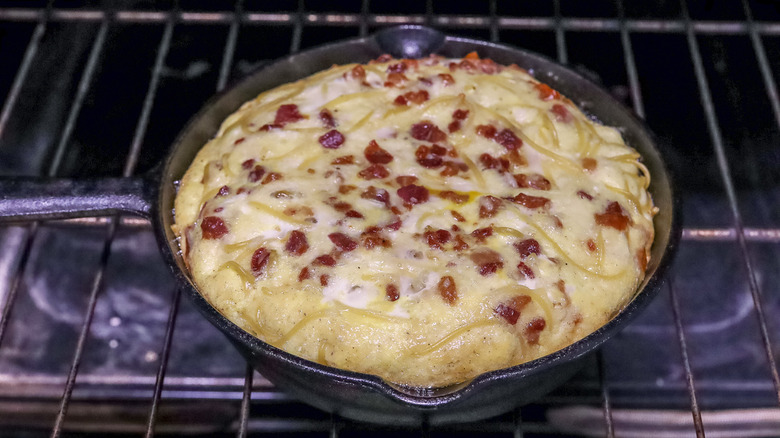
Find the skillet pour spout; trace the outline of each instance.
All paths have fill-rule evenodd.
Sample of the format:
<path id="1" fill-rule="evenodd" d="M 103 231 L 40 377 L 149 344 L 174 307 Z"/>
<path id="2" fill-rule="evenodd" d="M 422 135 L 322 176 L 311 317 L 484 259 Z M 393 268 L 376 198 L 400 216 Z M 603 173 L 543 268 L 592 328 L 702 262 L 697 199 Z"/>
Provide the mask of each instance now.
<path id="1" fill-rule="evenodd" d="M 131 212 L 150 218 L 162 253 L 179 285 L 208 320 L 223 332 L 252 365 L 270 381 L 314 406 L 352 419 L 395 425 L 440 424 L 473 421 L 499 414 L 538 398 L 570 378 L 580 368 L 587 357 L 644 309 L 661 287 L 663 274 L 670 263 L 680 235 L 680 205 L 659 145 L 643 122 L 598 86 L 576 73 L 540 55 L 505 45 L 445 35 L 434 29 L 421 26 L 401 26 L 383 30 L 371 36 L 326 45 L 278 60 L 243 79 L 210 100 L 180 133 L 165 161 L 154 171 L 141 177 L 86 181 L 30 179 L 0 179 L 0 223 Z M 415 388 L 389 383 L 376 376 L 341 370 L 309 361 L 280 350 L 247 333 L 215 310 L 197 290 L 187 270 L 172 228 L 176 185 L 202 146 L 216 134 L 222 121 L 243 103 L 263 91 L 307 76 L 336 64 L 367 62 L 387 53 L 397 57 L 417 58 L 435 54 L 447 57 L 462 57 L 473 51 L 502 65 L 516 64 L 569 98 L 592 118 L 620 130 L 627 144 L 639 152 L 652 177 L 649 190 L 659 211 L 654 220 L 655 236 L 645 277 L 632 300 L 606 324 L 592 334 L 558 351 L 530 362 L 480 375 L 469 381 L 444 388 Z"/>

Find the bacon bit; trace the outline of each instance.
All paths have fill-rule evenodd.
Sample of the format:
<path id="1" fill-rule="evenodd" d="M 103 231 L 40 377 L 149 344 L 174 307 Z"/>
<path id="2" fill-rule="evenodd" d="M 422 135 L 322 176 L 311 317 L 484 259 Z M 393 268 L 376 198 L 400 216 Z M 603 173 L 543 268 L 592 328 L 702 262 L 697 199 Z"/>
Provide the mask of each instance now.
<path id="1" fill-rule="evenodd" d="M 237 190 L 236 194 L 251 193 L 251 190 L 247 189 L 246 187 L 242 186 Z"/>
<path id="2" fill-rule="evenodd" d="M 445 177 L 457 175 L 460 171 L 468 171 L 468 166 L 464 163 L 460 163 L 452 161 L 447 161 L 443 164 L 444 168 L 440 173 L 440 175 Z"/>
<path id="3" fill-rule="evenodd" d="M 540 317 L 536 317 L 529 322 L 524 331 L 524 335 L 529 344 L 537 344 L 540 336 L 540 332 L 546 327 L 546 322 L 544 318 Z"/>
<path id="4" fill-rule="evenodd" d="M 262 184 L 264 185 L 277 180 L 282 179 L 282 174 L 275 172 L 271 172 L 266 175 L 266 176 L 261 183 Z"/>
<path id="5" fill-rule="evenodd" d="M 478 125 L 476 128 L 476 133 L 481 136 L 493 140 L 497 133 L 497 129 L 494 126 L 490 125 Z"/>
<path id="6" fill-rule="evenodd" d="M 517 266 L 518 270 L 522 276 L 523 275 L 526 279 L 534 279 L 535 277 L 534 271 L 527 265 L 523 262 L 521 260 Z"/>
<path id="7" fill-rule="evenodd" d="M 442 245 L 448 242 L 451 237 L 451 233 L 446 230 L 440 229 L 435 231 L 429 230 L 424 232 L 423 236 L 427 243 L 430 248 L 435 249 L 442 249 Z"/>
<path id="8" fill-rule="evenodd" d="M 330 129 L 337 127 L 335 120 L 333 116 L 329 110 L 325 108 L 321 110 L 319 114 L 319 118 L 325 128 Z"/>
<path id="9" fill-rule="evenodd" d="M 506 128 L 497 133 L 493 140 L 510 150 L 516 150 L 522 146 L 522 140 L 516 136 L 516 134 L 510 129 Z"/>
<path id="10" fill-rule="evenodd" d="M 594 171 L 597 167 L 597 160 L 590 157 L 586 157 L 582 159 L 582 165 L 585 170 L 590 172 Z"/>
<path id="11" fill-rule="evenodd" d="M 339 157 L 338 157 L 331 162 L 332 165 L 347 165 L 354 164 L 354 156 L 352 155 L 347 155 Z"/>
<path id="12" fill-rule="evenodd" d="M 340 185 L 337 191 L 341 194 L 347 194 L 356 189 L 357 187 L 353 185 Z"/>
<path id="13" fill-rule="evenodd" d="M 420 90 L 418 91 L 411 91 L 397 97 L 394 102 L 397 105 L 408 105 L 410 102 L 419 105 L 429 100 L 429 93 L 425 90 Z"/>
<path id="14" fill-rule="evenodd" d="M 326 148 L 331 149 L 337 149 L 343 144 L 345 140 L 343 135 L 337 130 L 333 129 L 322 135 L 318 140 L 321 145 Z"/>
<path id="15" fill-rule="evenodd" d="M 317 172 L 314 169 L 310 168 L 308 168 L 307 171 L 307 173 L 311 174 L 315 174 Z"/>
<path id="16" fill-rule="evenodd" d="M 487 153 L 483 153 L 479 158 L 479 160 L 482 165 L 484 169 L 495 169 L 501 172 L 508 170 L 509 164 L 507 160 L 503 162 L 500 160 Z"/>
<path id="17" fill-rule="evenodd" d="M 419 77 L 418 80 L 421 83 L 426 86 L 429 86 L 433 84 L 432 80 L 426 77 Z"/>
<path id="18" fill-rule="evenodd" d="M 469 255 L 470 259 L 477 265 L 480 275 L 485 276 L 491 275 L 499 269 L 503 267 L 503 259 L 499 253 L 489 248 L 478 248 Z"/>
<path id="19" fill-rule="evenodd" d="M 400 62 L 398 63 L 389 65 L 386 71 L 389 73 L 393 72 L 398 73 L 402 73 L 406 71 L 407 70 L 407 66 L 404 62 Z"/>
<path id="20" fill-rule="evenodd" d="M 507 152 L 502 155 L 501 158 L 507 160 L 513 164 L 519 166 L 523 166 L 527 165 L 527 161 L 523 155 L 522 156 L 516 148 Z"/>
<path id="21" fill-rule="evenodd" d="M 391 283 L 386 286 L 386 299 L 389 301 L 393 302 L 399 299 L 400 296 L 397 285 Z"/>
<path id="22" fill-rule="evenodd" d="M 480 59 L 478 53 L 475 51 L 471 51 L 473 52 L 469 52 L 463 59 L 472 60 L 478 60 Z"/>
<path id="23" fill-rule="evenodd" d="M 213 210 L 216 213 L 223 211 L 225 209 L 222 207 L 218 207 Z"/>
<path id="24" fill-rule="evenodd" d="M 408 100 L 402 95 L 398 95 L 394 100 L 394 104 L 400 106 L 407 106 L 408 104 Z"/>
<path id="25" fill-rule="evenodd" d="M 248 170 L 252 168 L 254 166 L 255 160 L 253 159 L 249 159 L 245 161 L 241 165 L 244 170 Z"/>
<path id="26" fill-rule="evenodd" d="M 539 255 L 541 254 L 541 249 L 539 243 L 534 238 L 530 238 L 514 243 L 514 246 L 519 253 L 521 258 L 524 259 L 532 254 Z"/>
<path id="27" fill-rule="evenodd" d="M 445 73 L 441 73 L 437 75 L 442 81 L 442 82 L 445 86 L 449 86 L 450 85 L 455 84 L 455 81 L 451 74 Z"/>
<path id="28" fill-rule="evenodd" d="M 341 233 L 332 233 L 327 235 L 334 245 L 344 252 L 348 252 L 356 249 L 358 245 L 357 242 L 345 234 Z"/>
<path id="29" fill-rule="evenodd" d="M 443 199 L 445 199 L 457 204 L 462 204 L 468 201 L 470 197 L 466 194 L 463 194 L 452 191 L 447 190 L 439 193 L 438 196 Z"/>
<path id="30" fill-rule="evenodd" d="M 463 239 L 460 235 L 456 235 L 454 239 L 454 244 L 453 249 L 456 251 L 463 251 L 470 248 L 469 247 L 469 246 Z"/>
<path id="31" fill-rule="evenodd" d="M 423 203 L 428 201 L 429 197 L 429 191 L 424 187 L 411 184 L 402 187 L 397 190 L 397 195 L 401 198 L 406 202 L 413 205 Z"/>
<path id="32" fill-rule="evenodd" d="M 503 303 L 500 303 L 494 310 L 494 312 L 506 320 L 511 326 L 516 324 L 522 310 L 531 302 L 531 298 L 526 295 L 519 295 Z"/>
<path id="33" fill-rule="evenodd" d="M 387 81 L 382 84 L 386 87 L 397 87 L 404 82 L 409 80 L 403 73 L 392 72 L 387 75 Z"/>
<path id="34" fill-rule="evenodd" d="M 280 129 L 284 126 L 280 124 L 266 124 L 262 126 L 259 129 L 260 132 L 268 132 L 272 130 Z"/>
<path id="35" fill-rule="evenodd" d="M 242 143 L 246 140 L 244 139 L 246 138 L 242 137 L 240 138 L 236 140 L 235 139 L 234 145 L 237 145 Z"/>
<path id="36" fill-rule="evenodd" d="M 455 224 L 454 223 L 451 227 L 451 231 L 454 232 L 459 232 L 461 230 L 459 226 Z"/>
<path id="37" fill-rule="evenodd" d="M 292 230 L 285 246 L 285 250 L 292 255 L 299 256 L 303 254 L 308 250 L 309 246 L 305 235 L 302 231 L 298 230 Z"/>
<path id="38" fill-rule="evenodd" d="M 364 232 L 361 236 L 362 244 L 365 249 L 370 250 L 376 247 L 388 248 L 392 247 L 392 243 L 390 240 L 378 235 L 368 235 Z"/>
<path id="39" fill-rule="evenodd" d="M 395 231 L 399 230 L 402 225 L 402 221 L 400 217 L 396 217 L 394 221 L 385 226 L 385 228 Z"/>
<path id="40" fill-rule="evenodd" d="M 381 179 L 385 178 L 389 176 L 389 170 L 380 164 L 372 164 L 372 165 L 360 171 L 358 174 L 361 178 L 368 180 L 377 179 Z"/>
<path id="41" fill-rule="evenodd" d="M 480 197 L 479 202 L 479 218 L 490 218 L 495 216 L 499 210 L 502 205 L 501 199 L 489 195 Z"/>
<path id="42" fill-rule="evenodd" d="M 346 217 L 351 218 L 363 219 L 364 217 L 361 213 L 355 210 L 348 210 L 345 214 Z"/>
<path id="43" fill-rule="evenodd" d="M 343 213 L 352 208 L 352 205 L 347 202 L 341 201 L 337 201 L 339 200 L 335 197 L 330 197 L 326 202 L 327 204 L 332 206 L 336 211 L 341 212 Z"/>
<path id="44" fill-rule="evenodd" d="M 262 178 L 266 172 L 263 166 L 257 165 L 256 165 L 252 171 L 248 174 L 248 180 L 251 182 L 256 182 Z"/>
<path id="45" fill-rule="evenodd" d="M 553 89 L 547 85 L 543 83 L 538 83 L 534 85 L 534 86 L 538 92 L 539 98 L 544 101 L 555 100 L 561 99 L 559 92 Z"/>
<path id="46" fill-rule="evenodd" d="M 512 201 L 519 204 L 531 209 L 543 208 L 547 208 L 551 202 L 550 199 L 543 197 L 539 197 L 523 194 L 525 193 L 520 193 L 513 198 L 508 198 Z"/>
<path id="47" fill-rule="evenodd" d="M 217 194 L 217 196 L 225 196 L 229 194 L 230 193 L 230 189 L 227 185 L 223 185 L 219 190 Z"/>
<path id="48" fill-rule="evenodd" d="M 270 257 L 270 253 L 265 247 L 261 247 L 256 250 L 253 254 L 251 261 L 251 269 L 254 276 L 258 277 L 263 274 L 266 266 Z"/>
<path id="49" fill-rule="evenodd" d="M 350 77 L 357 80 L 364 81 L 366 78 L 366 73 L 364 68 L 360 65 L 355 65 L 349 73 L 349 77 Z"/>
<path id="50" fill-rule="evenodd" d="M 558 289 L 562 294 L 567 295 L 565 288 L 565 282 L 563 279 L 559 279 L 556 283 L 556 285 Z"/>
<path id="51" fill-rule="evenodd" d="M 418 181 L 418 179 L 416 176 L 406 175 L 402 175 L 397 177 L 396 177 L 395 181 L 401 186 L 412 184 Z"/>
<path id="52" fill-rule="evenodd" d="M 336 259 L 331 255 L 326 254 L 324 255 L 318 256 L 318 257 L 314 259 L 312 263 L 317 266 L 323 266 L 332 267 L 336 265 Z"/>
<path id="53" fill-rule="evenodd" d="M 431 147 L 424 145 L 420 145 L 415 152 L 416 161 L 422 166 L 426 168 L 437 168 L 443 165 L 443 160 L 440 155 L 433 153 Z"/>
<path id="54" fill-rule="evenodd" d="M 554 114 L 555 118 L 558 122 L 569 123 L 574 119 L 571 114 L 566 107 L 560 104 L 554 104 L 550 111 Z"/>
<path id="55" fill-rule="evenodd" d="M 513 176 L 519 188 L 531 188 L 539 190 L 550 190 L 551 186 L 551 182 L 543 176 L 538 174 L 518 174 Z"/>
<path id="56" fill-rule="evenodd" d="M 301 270 L 298 277 L 298 281 L 301 282 L 304 280 L 311 278 L 311 274 L 309 268 L 305 267 L 301 269 Z"/>
<path id="57" fill-rule="evenodd" d="M 373 200 L 378 201 L 386 205 L 389 205 L 389 192 L 384 189 L 378 189 L 374 186 L 370 186 L 361 194 L 361 198 Z"/>
<path id="58" fill-rule="evenodd" d="M 593 196 L 584 191 L 581 190 L 577 192 L 577 194 L 580 198 L 589 200 L 590 201 L 594 200 L 593 199 Z"/>
<path id="59" fill-rule="evenodd" d="M 454 120 L 465 120 L 468 116 L 469 114 L 469 110 L 460 109 L 456 109 L 453 113 L 452 117 L 453 117 Z"/>
<path id="60" fill-rule="evenodd" d="M 381 164 L 387 164 L 393 160 L 393 156 L 387 151 L 380 146 L 375 140 L 371 140 L 368 146 L 364 149 L 364 154 L 366 158 L 370 163 Z"/>
<path id="61" fill-rule="evenodd" d="M 445 156 L 447 152 L 447 149 L 437 144 L 433 144 L 431 147 L 431 153 L 432 153 L 439 156 Z"/>
<path id="62" fill-rule="evenodd" d="M 461 128 L 461 122 L 458 120 L 453 120 L 452 122 L 448 124 L 448 132 L 451 133 L 459 131 Z"/>
<path id="63" fill-rule="evenodd" d="M 475 229 L 471 234 L 475 238 L 478 243 L 484 243 L 487 238 L 493 235 L 493 230 L 492 225 L 484 228 Z"/>
<path id="64" fill-rule="evenodd" d="M 202 235 L 204 240 L 218 239 L 220 238 L 229 232 L 228 228 L 224 222 L 220 217 L 212 216 L 208 216 L 202 219 L 201 225 Z"/>
<path id="65" fill-rule="evenodd" d="M 596 252 L 598 248 L 596 242 L 591 238 L 589 239 L 588 239 L 586 243 L 588 250 L 592 252 Z"/>
<path id="66" fill-rule="evenodd" d="M 645 248 L 643 247 L 638 250 L 636 255 L 637 261 L 639 267 L 641 272 L 645 272 L 648 262 L 648 258 L 647 253 Z"/>
<path id="67" fill-rule="evenodd" d="M 319 279 L 320 281 L 321 286 L 325 287 L 326 286 L 328 285 L 329 281 L 329 275 L 327 274 L 322 274 Z"/>
<path id="68" fill-rule="evenodd" d="M 281 105 L 277 110 L 273 124 L 278 125 L 282 127 L 288 124 L 296 122 L 305 118 L 304 116 L 300 114 L 298 110 L 298 106 L 294 104 L 288 104 L 284 105 Z"/>
<path id="69" fill-rule="evenodd" d="M 456 221 L 461 222 L 465 222 L 465 218 L 458 212 L 454 210 L 450 210 L 451 214 Z"/>
<path id="70" fill-rule="evenodd" d="M 619 231 L 624 231 L 631 222 L 631 218 L 626 213 L 622 206 L 617 201 L 612 201 L 607 207 L 604 213 L 595 213 L 594 215 L 597 224 L 614 228 Z"/>
<path id="71" fill-rule="evenodd" d="M 386 63 L 393 60 L 394 58 L 389 54 L 382 54 L 374 60 L 370 61 L 369 64 Z"/>
<path id="72" fill-rule="evenodd" d="M 435 124 L 427 120 L 424 120 L 419 123 L 412 125 L 410 132 L 413 138 L 421 141 L 425 141 L 433 143 L 440 142 L 444 142 L 447 138 L 447 134 L 439 129 Z"/>
<path id="73" fill-rule="evenodd" d="M 447 304 L 452 305 L 456 303 L 458 299 L 458 295 L 454 278 L 451 276 L 442 276 L 437 285 L 437 288 L 441 296 Z"/>

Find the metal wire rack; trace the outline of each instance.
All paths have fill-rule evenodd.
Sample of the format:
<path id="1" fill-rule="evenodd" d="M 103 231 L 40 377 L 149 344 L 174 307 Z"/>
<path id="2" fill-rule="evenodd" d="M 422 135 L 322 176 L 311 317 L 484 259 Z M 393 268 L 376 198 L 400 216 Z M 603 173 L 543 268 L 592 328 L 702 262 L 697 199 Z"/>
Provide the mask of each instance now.
<path id="1" fill-rule="evenodd" d="M 773 1 L 689 2 L 660 1 L 644 6 L 619 0 L 584 3 L 564 0 L 527 4 L 512 2 L 369 2 L 243 2 L 183 1 L 177 4 L 136 1 L 29 2 L 0 1 L 0 96 L 4 96 L 0 118 L 0 172 L 7 175 L 89 176 L 94 175 L 129 176 L 151 169 L 180 127 L 206 97 L 265 61 L 315 45 L 401 23 L 427 24 L 454 33 L 513 44 L 539 51 L 592 75 L 646 119 L 659 137 L 681 149 L 677 170 L 684 187 L 686 219 L 681 253 L 660 298 L 641 320 L 605 346 L 580 375 L 536 404 L 478 423 L 409 431 L 357 423 L 311 409 L 281 392 L 245 364 L 191 312 L 170 280 L 156 272 L 148 222 L 134 217 L 101 217 L 0 228 L 0 437 L 25 431 L 31 435 L 106 434 L 263 436 L 285 432 L 315 436 L 468 435 L 503 436 L 780 436 L 780 324 L 780 244 L 780 100 L 776 86 L 780 69 L 780 7 Z M 117 335 L 133 317 L 116 308 L 119 294 L 140 294 L 132 312 L 157 315 L 136 324 L 148 329 Z M 57 248 L 86 241 L 80 251 Z M 225 356 L 202 365 L 198 356 Z M 42 293 L 41 289 L 67 292 L 69 297 Z M 60 309 L 57 299 L 77 305 Z M 140 276 L 154 280 L 122 283 Z M 59 287 L 39 279 L 55 277 Z"/>

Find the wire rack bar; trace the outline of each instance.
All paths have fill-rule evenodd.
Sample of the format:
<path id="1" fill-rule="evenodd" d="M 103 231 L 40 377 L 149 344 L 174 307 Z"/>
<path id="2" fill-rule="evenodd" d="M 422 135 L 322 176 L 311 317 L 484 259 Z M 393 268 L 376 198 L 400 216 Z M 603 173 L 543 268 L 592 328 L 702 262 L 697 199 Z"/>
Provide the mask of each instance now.
<path id="1" fill-rule="evenodd" d="M 368 35 L 368 22 L 369 6 L 370 0 L 362 0 L 361 6 L 361 10 L 359 22 L 359 36 L 364 37 Z"/>
<path id="2" fill-rule="evenodd" d="M 774 80 L 763 43 L 756 29 L 756 25 L 753 19 L 753 16 L 747 0 L 743 0 L 743 8 L 746 16 L 749 33 L 756 56 L 760 70 L 774 115 L 777 125 L 780 126 L 780 98 L 776 84 Z"/>
<path id="3" fill-rule="evenodd" d="M 602 405 L 604 416 L 606 436 L 609 438 L 614 438 L 615 436 L 611 402 L 606 374 L 606 369 L 604 361 L 604 354 L 602 350 L 598 350 L 597 355 L 597 360 L 598 378 L 601 389 L 601 394 L 603 401 Z"/>
<path id="4" fill-rule="evenodd" d="M 78 85 L 77 93 L 67 119 L 65 127 L 55 151 L 54 156 L 51 162 L 48 174 L 49 178 L 56 176 L 68 144 L 69 143 L 84 100 L 92 82 L 93 77 L 105 44 L 106 38 L 111 21 L 107 19 L 102 22 L 88 59 L 84 72 Z"/>
<path id="5" fill-rule="evenodd" d="M 559 26 L 567 31 L 619 32 L 621 25 L 620 18 L 581 18 L 563 17 L 559 19 L 542 17 L 499 17 L 498 26 L 502 29 L 529 30 L 554 30 Z M 487 16 L 459 15 L 428 15 L 410 14 L 406 15 L 366 14 L 365 19 L 369 25 L 381 25 L 403 23 L 412 23 L 451 27 L 490 28 L 492 19 Z M 235 20 L 233 12 L 193 12 L 117 10 L 115 20 L 119 22 L 166 22 L 171 14 L 178 15 L 177 20 L 186 23 L 219 24 L 230 24 Z M 624 24 L 629 31 L 656 33 L 686 33 L 689 25 L 684 19 L 627 19 Z M 728 35 L 735 34 L 749 34 L 751 25 L 742 21 L 720 21 L 690 20 L 690 26 L 695 33 Z M 360 23 L 362 13 L 307 13 L 301 15 L 301 21 L 310 24 L 345 26 Z M 54 9 L 51 13 L 51 21 L 103 21 L 107 15 L 105 11 L 90 9 Z M 293 25 L 299 12 L 279 13 L 251 12 L 242 13 L 240 22 L 250 24 L 284 24 Z M 42 9 L 22 8 L 0 8 L 0 21 L 38 21 L 43 13 Z M 770 22 L 756 22 L 752 25 L 758 35 L 780 35 L 780 23 Z"/>
<path id="6" fill-rule="evenodd" d="M 303 0 L 298 0 L 298 12 L 291 17 L 293 25 L 293 33 L 292 35 L 289 53 L 292 54 L 297 53 L 300 49 L 302 36 L 303 26 L 304 12 L 305 8 Z"/>
<path id="7" fill-rule="evenodd" d="M 554 0 L 554 12 L 555 16 L 554 21 L 554 28 L 555 32 L 556 46 L 558 61 L 563 64 L 568 63 L 568 57 L 566 48 L 564 28 L 562 24 L 562 18 L 560 10 L 560 0 Z"/>
<path id="8" fill-rule="evenodd" d="M 759 324 L 760 332 L 774 385 L 778 403 L 780 403 L 780 380 L 766 321 L 759 287 L 757 282 L 755 270 L 747 249 L 747 243 L 743 231 L 744 227 L 730 171 L 716 114 L 696 36 L 691 26 L 688 26 L 687 39 L 694 67 L 701 100 L 720 173 L 723 181 L 736 232 L 736 238 L 740 251 L 742 261 L 747 272 L 751 295 Z M 684 18 L 689 19 L 689 14 L 686 0 L 681 0 L 683 14 Z"/>
<path id="9" fill-rule="evenodd" d="M 229 33 L 226 42 L 225 51 L 220 69 L 220 72 L 217 84 L 217 91 L 223 89 L 227 83 L 230 73 L 230 69 L 233 63 L 233 61 L 240 22 L 239 18 L 241 15 L 243 7 L 243 0 L 236 1 L 236 11 L 234 15 L 234 18 L 231 23 Z"/>
<path id="10" fill-rule="evenodd" d="M 254 371 L 251 365 L 247 363 L 244 381 L 242 400 L 240 409 L 239 424 L 237 435 L 237 438 L 245 438 L 247 434 L 251 400 L 252 396 L 252 391 Z"/>
<path id="11" fill-rule="evenodd" d="M 685 372 L 687 386 L 689 394 L 694 425 L 697 437 L 704 438 L 704 429 L 700 410 L 696 394 L 695 384 L 688 355 L 688 351 L 685 334 L 682 323 L 681 318 L 678 299 L 673 279 L 675 273 L 670 273 L 669 280 L 669 286 L 673 316 Z"/>
<path id="12" fill-rule="evenodd" d="M 140 117 L 136 126 L 131 144 L 130 151 L 123 170 L 123 176 L 127 177 L 132 175 L 137 163 L 143 141 L 148 125 L 154 101 L 158 87 L 164 62 L 170 48 L 174 24 L 174 20 L 172 19 L 167 22 L 157 53 L 154 66 L 152 70 L 149 88 L 145 97 Z"/>
<path id="13" fill-rule="evenodd" d="M 160 402 L 162 389 L 164 381 L 171 348 L 173 334 L 177 317 L 181 292 L 181 288 L 175 287 L 166 325 L 166 329 L 162 351 L 160 357 L 160 361 L 156 376 L 156 378 L 152 400 L 146 428 L 145 437 L 150 438 L 154 436 L 154 429 Z"/>
<path id="14" fill-rule="evenodd" d="M 96 303 L 98 298 L 99 292 L 102 288 L 103 278 L 106 266 L 111 253 L 111 246 L 117 229 L 116 222 L 111 221 L 109 224 L 101 255 L 99 267 L 93 279 L 87 307 L 87 311 L 79 335 L 74 355 L 67 378 L 60 405 L 51 434 L 51 438 L 56 438 L 61 435 L 63 423 L 70 402 L 83 355 L 84 349 L 93 317 Z"/>
<path id="15" fill-rule="evenodd" d="M 616 0 L 616 4 L 620 23 L 620 29 L 621 43 L 623 50 L 626 69 L 633 106 L 636 113 L 640 118 L 644 119 L 645 113 L 644 105 L 639 81 L 637 69 L 630 37 L 625 18 L 624 6 L 622 0 Z"/>
<path id="16" fill-rule="evenodd" d="M 489 2 L 490 32 L 490 40 L 493 42 L 499 42 L 499 28 L 498 23 L 497 4 L 497 0 L 492 0 Z"/>
<path id="17" fill-rule="evenodd" d="M 31 65 L 40 45 L 42 38 L 46 31 L 48 19 L 50 14 L 50 6 L 48 6 L 41 15 L 26 49 L 24 56 L 13 82 L 0 114 L 0 139 L 5 131 L 6 125 L 12 109 L 14 108 L 22 87 L 27 76 Z"/>

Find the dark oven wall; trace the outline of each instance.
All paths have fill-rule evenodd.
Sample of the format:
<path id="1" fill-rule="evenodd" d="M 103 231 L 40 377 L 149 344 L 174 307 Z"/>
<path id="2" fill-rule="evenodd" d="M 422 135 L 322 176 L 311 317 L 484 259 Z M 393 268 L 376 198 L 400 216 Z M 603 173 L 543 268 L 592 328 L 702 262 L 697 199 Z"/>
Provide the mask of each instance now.
<path id="1" fill-rule="evenodd" d="M 328 42 L 365 35 L 391 25 L 410 23 L 429 25 L 447 33 L 505 43 L 542 53 L 592 78 L 646 120 L 665 148 L 684 201 L 684 231 L 679 253 L 659 297 L 634 323 L 607 343 L 575 378 L 532 405 L 475 424 L 415 429 L 370 426 L 323 413 L 292 398 L 249 369 L 237 352 L 178 292 L 156 246 L 149 222 L 139 217 L 89 218 L 0 227 L 0 436 L 135 434 L 147 431 L 162 435 L 201 434 L 269 436 L 284 432 L 311 436 L 480 435 L 489 436 L 686 436 L 711 432 L 720 436 L 780 436 L 778 360 L 780 352 L 780 112 L 777 85 L 780 73 L 780 3 L 774 0 L 653 2 L 557 0 L 540 2 L 480 1 L 224 1 L 0 1 L 0 176 L 118 177 L 144 174 L 160 162 L 183 124 L 218 90 L 273 59 Z"/>

